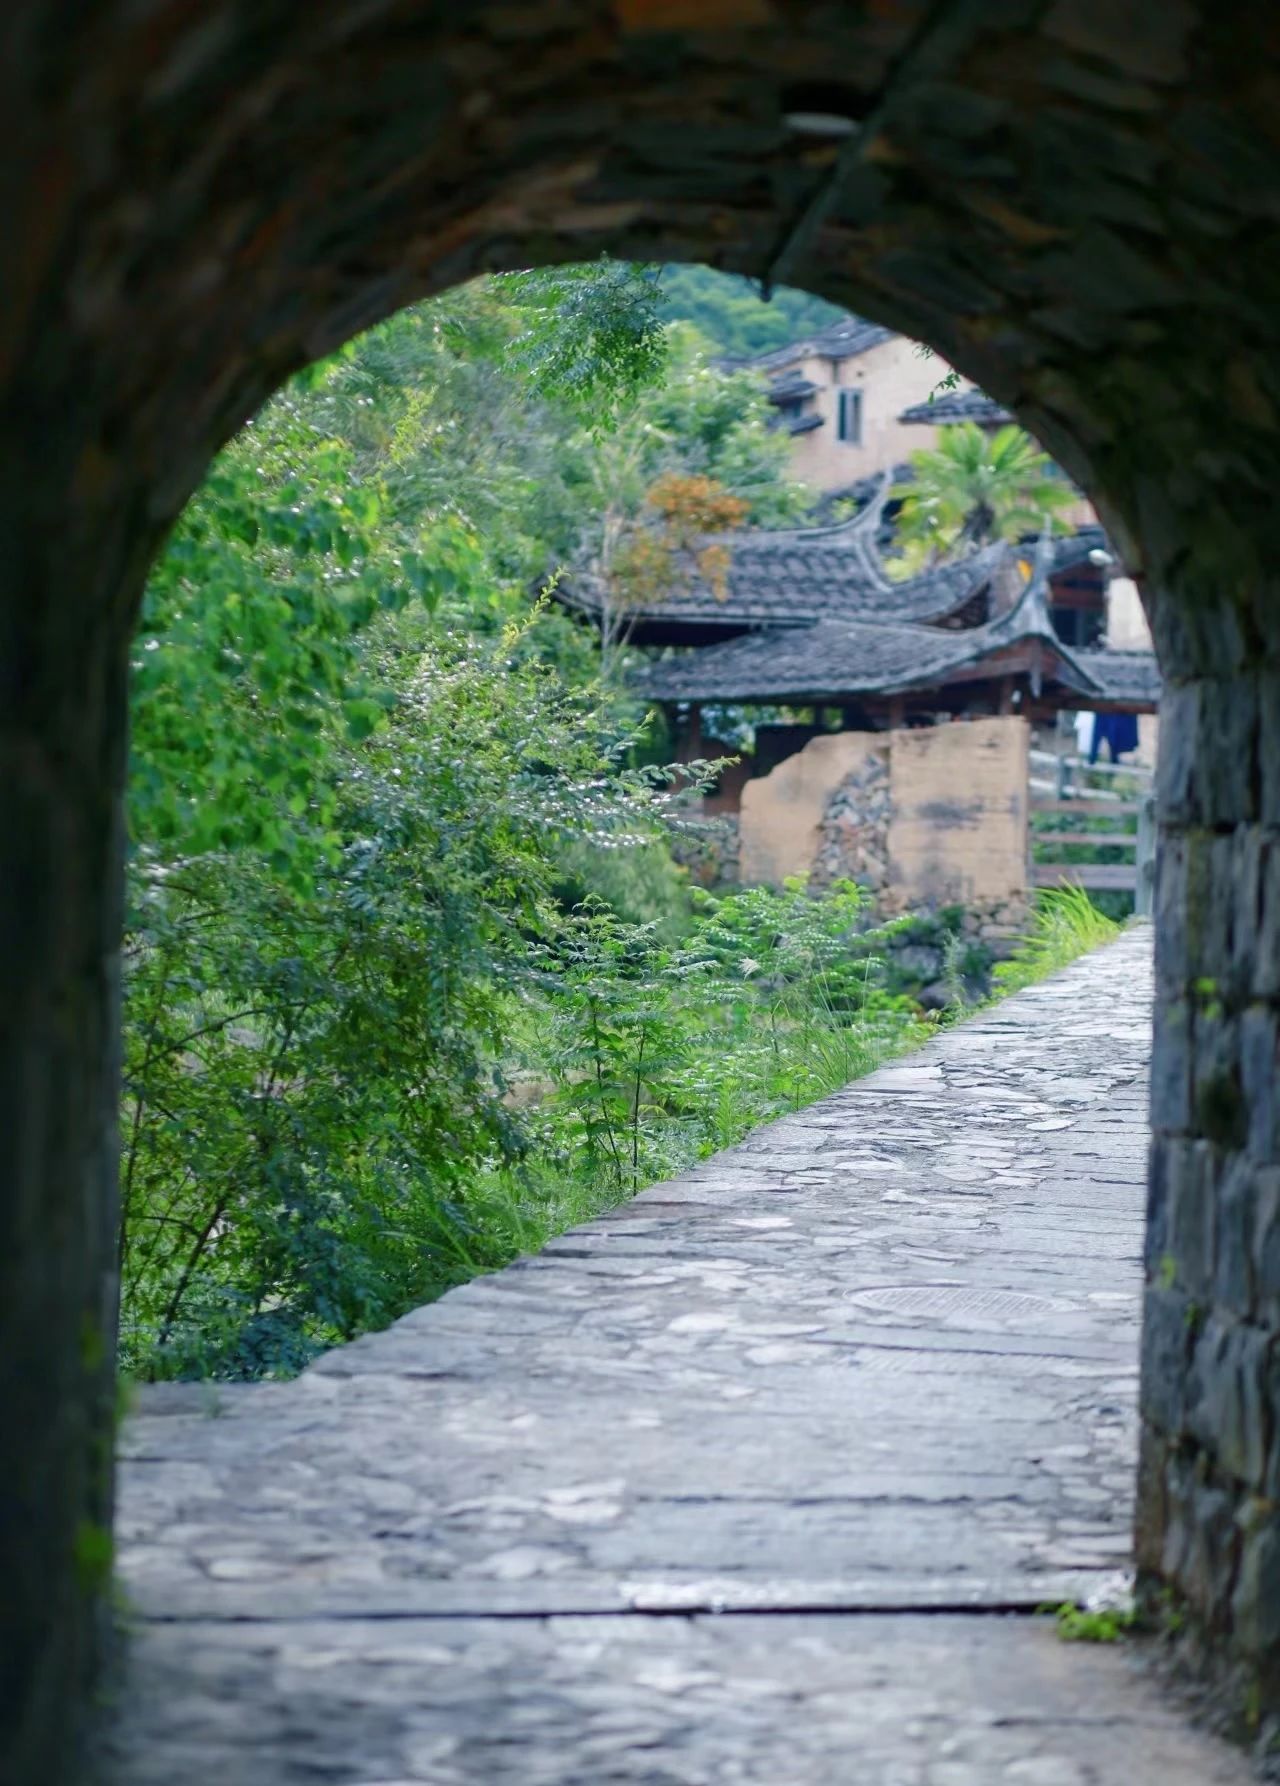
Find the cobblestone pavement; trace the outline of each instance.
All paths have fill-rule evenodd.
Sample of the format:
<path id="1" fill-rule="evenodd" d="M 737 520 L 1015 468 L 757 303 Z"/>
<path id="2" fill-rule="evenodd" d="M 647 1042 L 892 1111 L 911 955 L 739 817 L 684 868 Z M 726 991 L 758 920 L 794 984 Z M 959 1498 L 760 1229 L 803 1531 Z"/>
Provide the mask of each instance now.
<path id="1" fill-rule="evenodd" d="M 112 1786 L 250 1786 L 522 1783 L 526 1786 L 1139 1786 L 1244 1781 L 1244 1762 L 1183 1725 L 1129 1650 L 1062 1645 L 1035 1607 L 1123 1587 L 1131 1512 L 1150 978 L 1147 935 L 1138 931 L 1065 973 L 525 1260 L 320 1361 L 297 1383 L 153 1398 L 127 1429 L 122 1470 L 121 1567 L 138 1622 L 105 1756 Z"/>

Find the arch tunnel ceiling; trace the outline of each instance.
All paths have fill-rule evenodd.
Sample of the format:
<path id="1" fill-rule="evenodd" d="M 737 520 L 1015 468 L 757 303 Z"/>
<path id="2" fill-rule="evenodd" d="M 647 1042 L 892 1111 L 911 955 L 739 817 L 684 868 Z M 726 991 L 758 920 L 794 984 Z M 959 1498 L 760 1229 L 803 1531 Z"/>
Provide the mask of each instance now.
<path id="1" fill-rule="evenodd" d="M 552 0 L 446 8 L 413 0 L 214 0 L 202 6 L 110 0 L 76 15 L 39 0 L 16 0 L 3 26 L 6 114 L 22 147 L 10 161 L 16 269 L 3 300 L 0 357 L 32 423 L 93 460 L 67 469 L 73 483 L 133 482 L 158 533 L 198 480 L 210 454 L 289 372 L 409 301 L 488 269 L 612 252 L 643 260 L 690 258 L 803 285 L 929 342 L 1016 412 L 1100 503 L 1127 559 L 1154 580 L 1196 582 L 1185 544 L 1192 509 L 1216 580 L 1258 581 L 1256 522 L 1270 509 L 1280 333 L 1280 12 L 1209 0 L 867 0 L 859 6 L 770 0 Z M 1158 633 L 1169 669 L 1207 648 L 1173 623 Z M 1242 607 L 1228 649 L 1256 648 L 1255 614 Z M 798 113 L 845 120 L 844 136 L 795 128 Z"/>

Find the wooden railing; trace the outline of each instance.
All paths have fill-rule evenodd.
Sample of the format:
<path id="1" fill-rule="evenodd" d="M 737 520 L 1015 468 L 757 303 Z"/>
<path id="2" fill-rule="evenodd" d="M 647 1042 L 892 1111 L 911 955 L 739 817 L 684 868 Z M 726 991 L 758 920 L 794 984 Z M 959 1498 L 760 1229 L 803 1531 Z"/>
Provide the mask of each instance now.
<path id="1" fill-rule="evenodd" d="M 1133 892 L 1136 912 L 1147 915 L 1151 912 L 1155 861 L 1154 800 L 1151 771 L 1148 767 L 1084 762 L 1080 757 L 1032 750 L 1030 757 L 1028 844 L 1030 884 L 1038 888 L 1074 884 L 1089 890 Z M 1041 850 L 1102 849 L 1123 853 L 1131 859 L 1103 862 L 1038 855 Z M 1058 825 L 1054 819 L 1110 821 L 1113 827 Z"/>

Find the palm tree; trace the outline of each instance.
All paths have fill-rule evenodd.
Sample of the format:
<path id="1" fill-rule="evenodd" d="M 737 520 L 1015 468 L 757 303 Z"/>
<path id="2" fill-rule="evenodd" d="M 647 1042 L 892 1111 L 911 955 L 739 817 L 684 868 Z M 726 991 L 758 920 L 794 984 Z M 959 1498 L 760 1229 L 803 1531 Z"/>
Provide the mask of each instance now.
<path id="1" fill-rule="evenodd" d="M 892 494 L 901 500 L 897 532 L 909 559 L 932 562 L 1003 539 L 1014 542 L 1051 524 L 1055 513 L 1073 500 L 1073 491 L 1049 458 L 1023 430 L 1010 424 L 991 434 L 970 422 L 945 427 L 938 447 L 911 454 L 914 481 L 896 486 Z"/>

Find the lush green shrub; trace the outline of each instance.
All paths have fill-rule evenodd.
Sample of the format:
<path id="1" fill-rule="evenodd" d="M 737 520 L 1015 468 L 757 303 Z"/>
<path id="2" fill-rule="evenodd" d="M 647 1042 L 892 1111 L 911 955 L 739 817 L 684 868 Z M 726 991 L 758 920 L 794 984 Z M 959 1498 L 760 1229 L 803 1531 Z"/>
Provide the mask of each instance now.
<path id="1" fill-rule="evenodd" d="M 714 898 L 696 892 L 694 917 L 680 946 L 664 940 L 656 926 L 629 924 L 596 902 L 574 914 L 556 959 L 547 962 L 545 1062 L 556 1089 L 543 1108 L 541 1146 L 565 1165 L 627 1191 L 741 1138 L 752 1126 L 816 1099 L 922 1039 L 929 1031 L 912 1002 L 884 992 L 860 922 L 864 896 L 850 882 L 813 897 L 795 880 L 781 890 L 754 888 Z"/>
<path id="2" fill-rule="evenodd" d="M 135 860 L 128 956 L 124 1286 L 125 1354 L 135 1366 L 238 1374 L 294 1367 L 320 1345 L 385 1320 L 494 1257 L 467 1200 L 477 1172 L 522 1150 L 522 1132 L 503 1102 L 505 1041 L 513 1007 L 530 998 L 530 952 L 563 923 L 553 895 L 568 840 L 643 833 L 654 801 L 649 781 L 619 770 L 596 718 L 533 662 L 513 669 L 501 649 L 414 637 L 426 627 L 403 619 L 376 629 L 380 685 L 396 697 L 387 722 L 365 740 L 328 739 L 325 852 L 299 877 L 294 856 L 220 846 L 178 859 L 140 850 Z"/>

